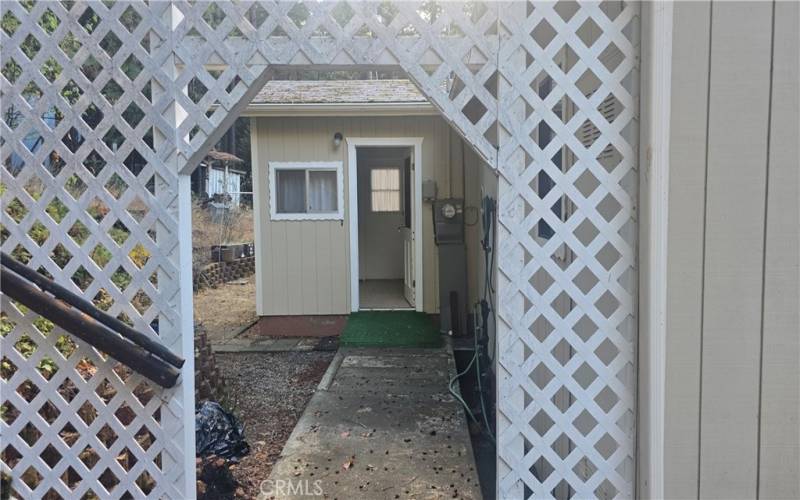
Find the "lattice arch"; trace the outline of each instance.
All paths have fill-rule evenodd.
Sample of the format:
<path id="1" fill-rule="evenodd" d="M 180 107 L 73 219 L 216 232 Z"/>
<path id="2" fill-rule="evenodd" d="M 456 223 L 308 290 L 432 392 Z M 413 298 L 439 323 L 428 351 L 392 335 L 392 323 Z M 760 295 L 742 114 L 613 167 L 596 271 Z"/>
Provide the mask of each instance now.
<path id="1" fill-rule="evenodd" d="M 24 497 L 84 495 L 186 497 L 194 487 L 192 332 L 188 173 L 268 79 L 274 66 L 399 66 L 500 176 L 500 268 L 498 454 L 500 496 L 631 496 L 633 478 L 635 302 L 635 232 L 637 104 L 638 6 L 621 3 L 331 2 L 93 2 L 1 2 L 2 118 L 0 122 L 3 199 L 2 249 L 89 297 L 188 358 L 180 387 L 162 391 L 4 298 L 2 330 L 2 467 L 12 475 L 14 488 Z"/>

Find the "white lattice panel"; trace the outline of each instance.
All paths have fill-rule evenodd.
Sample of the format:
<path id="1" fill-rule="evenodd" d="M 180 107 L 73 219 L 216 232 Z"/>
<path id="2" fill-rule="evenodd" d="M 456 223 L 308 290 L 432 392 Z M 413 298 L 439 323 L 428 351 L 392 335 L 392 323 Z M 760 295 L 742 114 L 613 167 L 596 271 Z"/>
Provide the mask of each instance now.
<path id="1" fill-rule="evenodd" d="M 518 35 L 510 45 L 501 44 L 501 69 L 508 83 L 499 93 L 510 106 L 512 131 L 501 144 L 499 166 L 501 173 L 500 195 L 499 388 L 499 492 L 502 497 L 602 498 L 633 495 L 634 466 L 636 241 L 635 206 L 637 191 L 637 106 L 638 6 L 620 2 L 575 4 L 536 3 L 503 11 L 502 22 Z"/>
<path id="2" fill-rule="evenodd" d="M 126 317 L 137 329 L 159 335 L 162 343 L 182 352 L 177 262 L 176 171 L 163 162 L 174 148 L 169 142 L 153 143 L 152 126 L 169 136 L 169 126 L 152 111 L 152 92 L 143 90 L 155 80 L 160 64 L 155 48 L 167 36 L 169 25 L 141 5 L 63 2 L 2 2 L 2 113 L 3 250 L 78 290 L 113 315 Z M 75 498 L 131 495 L 182 496 L 185 486 L 186 439 L 183 432 L 184 410 L 192 408 L 192 364 L 189 360 L 182 387 L 163 391 L 93 349 L 4 299 L 2 398 L 3 409 L 2 450 L 3 469 L 11 471 L 14 489 L 23 497 Z"/>
<path id="3" fill-rule="evenodd" d="M 636 102 L 636 8 L 616 2 L 605 4 L 345 2 L 5 2 L 1 4 L 2 80 L 3 248 L 102 303 L 188 358 L 182 385 L 170 392 L 150 387 L 76 340 L 73 351 L 60 330 L 49 331 L 40 319 L 4 302 L 3 378 L 2 464 L 22 496 L 78 497 L 90 491 L 100 496 L 148 495 L 181 498 L 193 489 L 191 301 L 188 183 L 185 176 L 268 79 L 273 66 L 400 66 L 501 177 L 501 269 L 499 451 L 501 496 L 630 495 L 633 466 L 633 375 L 635 264 L 634 233 Z M 555 88 L 542 100 L 536 89 L 544 75 L 551 75 Z M 546 146 L 539 143 L 542 120 L 549 124 L 552 138 Z M 597 423 L 586 434 L 576 421 L 584 414 Z M 549 239 L 540 239 L 540 218 L 549 226 Z M 561 150 L 561 166 L 549 160 Z"/>

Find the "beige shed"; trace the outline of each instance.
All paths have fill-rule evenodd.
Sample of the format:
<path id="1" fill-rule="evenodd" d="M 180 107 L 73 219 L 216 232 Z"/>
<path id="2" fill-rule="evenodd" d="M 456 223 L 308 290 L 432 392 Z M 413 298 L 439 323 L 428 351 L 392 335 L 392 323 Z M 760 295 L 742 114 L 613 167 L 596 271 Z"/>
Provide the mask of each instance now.
<path id="1" fill-rule="evenodd" d="M 464 200 L 459 210 L 464 222 L 466 296 L 458 299 L 467 305 L 476 302 L 482 281 L 480 210 L 482 195 L 496 196 L 497 184 L 495 175 L 408 80 L 340 80 L 336 81 L 269 81 L 243 113 L 250 117 L 256 242 L 257 312 L 260 316 L 341 315 L 364 309 L 412 309 L 432 314 L 439 313 L 439 263 L 432 210 L 436 200 L 451 199 Z"/>

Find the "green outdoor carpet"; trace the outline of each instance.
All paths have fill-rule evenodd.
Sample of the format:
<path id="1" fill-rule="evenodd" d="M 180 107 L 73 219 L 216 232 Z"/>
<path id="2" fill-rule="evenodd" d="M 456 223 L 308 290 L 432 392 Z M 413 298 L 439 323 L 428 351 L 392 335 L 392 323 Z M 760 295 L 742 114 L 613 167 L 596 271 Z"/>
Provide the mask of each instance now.
<path id="1" fill-rule="evenodd" d="M 340 345 L 355 347 L 441 347 L 440 333 L 431 320 L 426 314 L 413 311 L 364 311 L 351 314 L 345 327 L 340 337 Z"/>

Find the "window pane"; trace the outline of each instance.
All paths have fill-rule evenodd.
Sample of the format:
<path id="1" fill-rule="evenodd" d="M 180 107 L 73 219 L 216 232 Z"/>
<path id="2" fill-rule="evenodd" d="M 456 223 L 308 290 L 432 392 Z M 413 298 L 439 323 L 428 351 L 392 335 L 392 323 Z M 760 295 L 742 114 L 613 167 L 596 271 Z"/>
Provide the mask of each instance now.
<path id="1" fill-rule="evenodd" d="M 277 213 L 305 213 L 305 170 L 276 170 L 276 209 Z"/>
<path id="2" fill-rule="evenodd" d="M 399 190 L 400 184 L 400 171 L 396 168 L 384 168 L 380 169 L 371 169 L 371 187 L 373 191 L 378 190 Z"/>
<path id="3" fill-rule="evenodd" d="M 337 173 L 334 171 L 309 171 L 308 202 L 308 211 L 318 213 L 336 212 L 338 207 L 337 204 Z"/>
<path id="4" fill-rule="evenodd" d="M 373 191 L 371 194 L 371 203 L 372 211 L 377 212 L 396 212 L 400 211 L 400 195 L 399 191 Z"/>
<path id="5" fill-rule="evenodd" d="M 380 169 L 372 169 L 370 173 L 371 195 L 371 208 L 373 212 L 397 212 L 401 210 L 400 201 L 400 170 L 397 168 L 382 168 Z"/>

